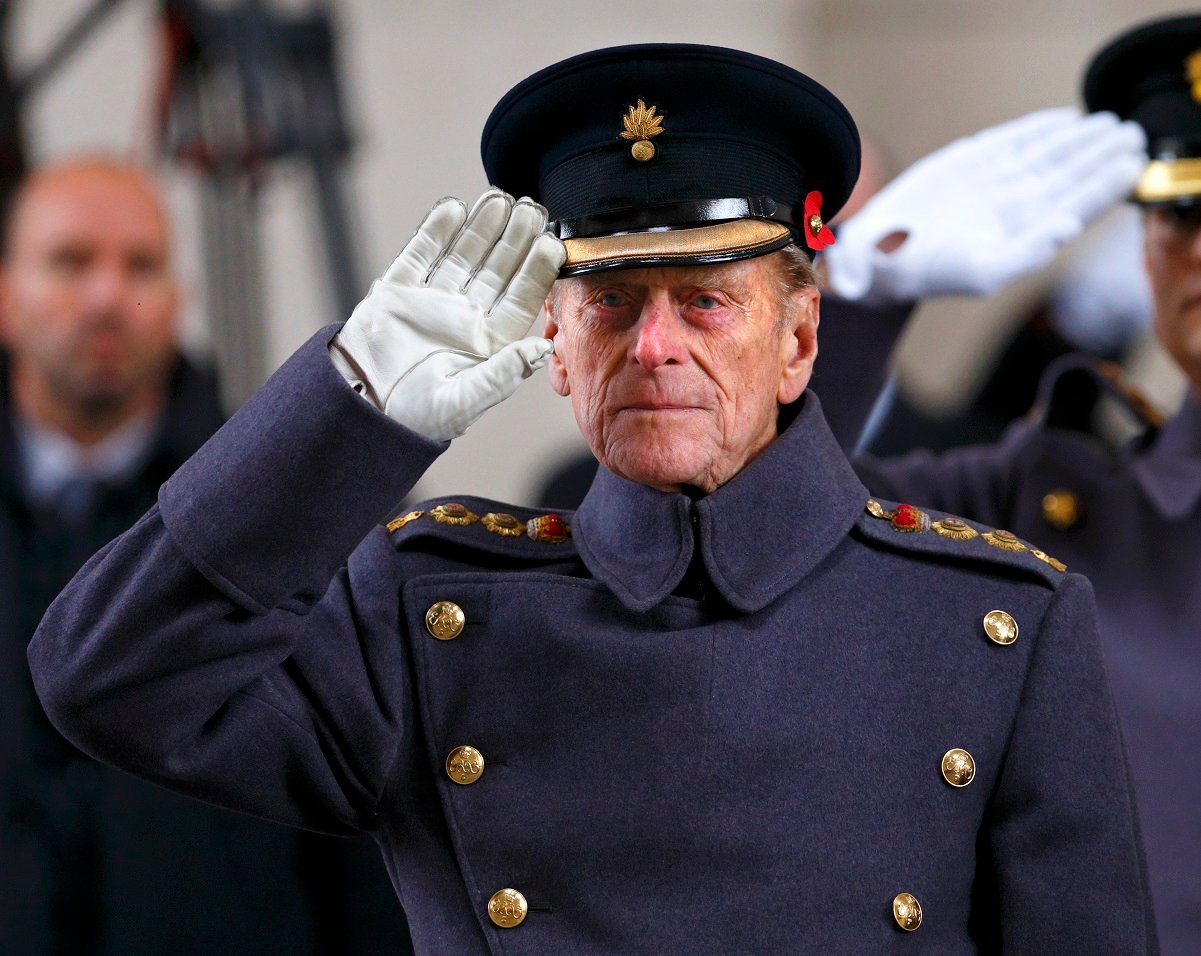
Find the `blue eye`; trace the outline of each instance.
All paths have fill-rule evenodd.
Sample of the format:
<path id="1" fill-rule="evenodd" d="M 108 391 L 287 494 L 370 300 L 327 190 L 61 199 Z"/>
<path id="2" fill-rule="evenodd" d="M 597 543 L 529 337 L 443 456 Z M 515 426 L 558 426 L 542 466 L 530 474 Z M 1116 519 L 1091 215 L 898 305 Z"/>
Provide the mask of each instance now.
<path id="1" fill-rule="evenodd" d="M 618 292 L 605 292 L 598 298 L 601 305 L 607 308 L 621 308 L 625 303 L 625 298 L 623 294 Z"/>
<path id="2" fill-rule="evenodd" d="M 705 310 L 711 310 L 719 307 L 721 305 L 716 298 L 710 295 L 704 294 L 699 294 L 693 300 L 693 304 L 698 308 Z"/>

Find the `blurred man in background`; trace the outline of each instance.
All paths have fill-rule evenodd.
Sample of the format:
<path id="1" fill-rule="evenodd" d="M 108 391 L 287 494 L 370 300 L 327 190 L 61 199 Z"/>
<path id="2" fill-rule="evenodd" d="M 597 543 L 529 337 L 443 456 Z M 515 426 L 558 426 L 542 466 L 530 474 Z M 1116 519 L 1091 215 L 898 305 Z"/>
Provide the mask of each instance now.
<path id="1" fill-rule="evenodd" d="M 0 687 L 0 950 L 30 956 L 45 954 L 302 954 L 408 952 L 404 922 L 372 848 L 284 830 L 193 802 L 101 766 L 76 751 L 50 727 L 32 693 L 24 648 L 50 600 L 94 551 L 128 527 L 153 503 L 159 485 L 222 424 L 214 377 L 180 355 L 176 325 L 179 294 L 170 254 L 170 228 L 158 190 L 142 171 L 103 157 L 53 164 L 32 174 L 18 190 L 7 222 L 0 275 Z"/>

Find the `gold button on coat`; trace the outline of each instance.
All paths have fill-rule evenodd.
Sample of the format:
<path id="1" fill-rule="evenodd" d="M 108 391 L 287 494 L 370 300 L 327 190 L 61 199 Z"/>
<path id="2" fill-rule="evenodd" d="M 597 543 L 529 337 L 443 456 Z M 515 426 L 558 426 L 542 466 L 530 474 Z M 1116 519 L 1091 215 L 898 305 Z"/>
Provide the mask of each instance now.
<path id="1" fill-rule="evenodd" d="M 892 902 L 892 910 L 894 919 L 899 927 L 908 932 L 916 931 L 920 926 L 923 916 L 920 903 L 911 893 L 903 892 L 896 896 Z"/>
<path id="2" fill-rule="evenodd" d="M 1058 530 L 1067 530 L 1078 523 L 1082 514 L 1082 510 L 1078 496 L 1070 490 L 1062 488 L 1058 488 L 1046 493 L 1042 499 L 1042 507 L 1043 515 L 1048 524 Z"/>
<path id="3" fill-rule="evenodd" d="M 941 762 L 941 768 L 942 774 L 947 783 L 954 787 L 965 787 L 974 779 L 975 769 L 974 759 L 968 751 L 958 748 L 946 751 Z"/>
<path id="4" fill-rule="evenodd" d="M 528 905 L 524 895 L 512 888 L 504 888 L 493 894 L 488 903 L 488 916 L 494 924 L 503 928 L 511 928 L 517 926 L 523 922 L 528 912 Z"/>
<path id="5" fill-rule="evenodd" d="M 1019 631 L 1017 623 L 1011 615 L 1002 610 L 993 610 L 987 613 L 983 620 L 983 627 L 988 638 L 998 645 L 1009 645 L 1017 640 Z"/>
<path id="6" fill-rule="evenodd" d="M 448 755 L 445 762 L 445 770 L 451 780 L 462 785 L 469 785 L 481 778 L 485 768 L 485 762 L 482 754 L 474 747 L 467 745 L 463 745 L 454 748 Z"/>
<path id="7" fill-rule="evenodd" d="M 465 615 L 461 608 L 455 603 L 448 601 L 437 601 L 427 611 L 425 617 L 425 624 L 429 633 L 438 640 L 450 640 L 458 636 L 463 631 L 465 623 Z"/>

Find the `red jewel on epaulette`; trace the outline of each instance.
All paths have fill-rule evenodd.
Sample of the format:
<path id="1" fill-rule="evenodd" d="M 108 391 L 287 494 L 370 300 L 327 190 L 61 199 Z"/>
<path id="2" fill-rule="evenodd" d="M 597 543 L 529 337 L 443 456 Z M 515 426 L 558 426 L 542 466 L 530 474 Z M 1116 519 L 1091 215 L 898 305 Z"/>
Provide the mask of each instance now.
<path id="1" fill-rule="evenodd" d="M 909 504 L 898 504 L 890 521 L 893 529 L 899 532 L 921 532 L 930 529 L 930 519 L 927 514 Z"/>
<path id="2" fill-rule="evenodd" d="M 532 540 L 552 543 L 562 543 L 570 534 L 570 527 L 560 515 L 552 513 L 529 519 L 526 524 L 526 533 Z"/>

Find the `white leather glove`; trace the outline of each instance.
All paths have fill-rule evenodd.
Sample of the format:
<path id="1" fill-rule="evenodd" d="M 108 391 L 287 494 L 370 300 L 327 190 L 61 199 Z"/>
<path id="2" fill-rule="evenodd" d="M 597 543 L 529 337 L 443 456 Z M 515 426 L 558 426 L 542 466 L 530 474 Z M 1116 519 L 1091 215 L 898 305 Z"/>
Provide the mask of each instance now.
<path id="1" fill-rule="evenodd" d="M 1077 236 L 1094 217 L 1128 196 L 1146 164 L 1146 140 L 1142 127 L 1105 112 L 1083 116 L 1074 107 L 1042 110 L 953 142 L 916 163 L 869 201 L 862 210 L 836 230 L 837 242 L 824 251 L 830 289 L 843 298 L 897 303 L 948 294 L 989 294 L 1011 281 L 1045 266 L 1063 244 Z"/>
<path id="2" fill-rule="evenodd" d="M 519 201 L 494 188 L 483 194 L 469 213 L 459 199 L 440 200 L 382 278 L 377 280 L 330 346 L 331 359 L 347 381 L 393 419 L 427 438 L 442 442 L 459 436 L 488 409 L 509 397 L 526 377 L 545 364 L 553 348 L 550 339 L 525 335 L 542 306 L 566 254 L 562 242 L 546 231 L 547 210 L 526 198 Z"/>

